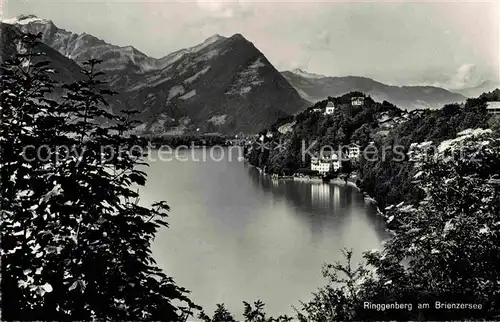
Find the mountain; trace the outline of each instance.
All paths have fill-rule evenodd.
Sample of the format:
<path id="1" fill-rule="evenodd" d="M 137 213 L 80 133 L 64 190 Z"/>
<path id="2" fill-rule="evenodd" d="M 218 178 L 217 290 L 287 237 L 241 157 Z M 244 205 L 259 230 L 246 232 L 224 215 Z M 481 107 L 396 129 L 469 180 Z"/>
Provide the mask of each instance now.
<path id="1" fill-rule="evenodd" d="M 477 97 L 481 95 L 483 93 L 490 92 L 496 89 L 500 88 L 500 83 L 489 80 L 486 80 L 479 84 L 479 85 L 467 88 L 460 89 L 454 90 L 454 91 L 463 95 L 467 97 Z"/>
<path id="2" fill-rule="evenodd" d="M 25 15 L 5 22 L 22 30 L 42 34 L 42 41 L 64 57 L 79 64 L 92 57 L 105 61 L 100 67 L 106 74 L 110 86 L 120 94 L 110 100 L 111 109 L 115 114 L 124 109 L 139 109 L 138 120 L 143 123 L 135 130 L 140 133 L 167 134 L 177 134 L 193 132 L 246 133 L 255 133 L 271 125 L 279 118 L 293 114 L 305 108 L 308 104 L 255 46 L 238 33 L 228 38 L 216 34 L 198 45 L 177 51 L 159 59 L 150 57 L 131 46 L 122 47 L 113 45 L 86 33 L 76 34 L 57 27 L 52 21 L 40 19 L 33 15 Z"/>
<path id="3" fill-rule="evenodd" d="M 109 44 L 104 41 L 86 33 L 79 34 L 73 33 L 57 27 L 51 20 L 41 19 L 33 15 L 22 15 L 12 19 L 2 21 L 15 26 L 26 32 L 37 33 L 42 33 L 42 42 L 54 49 L 66 57 L 72 59 L 78 63 L 81 63 L 91 58 L 94 58 L 103 60 L 101 67 L 104 71 L 117 71 L 121 70 L 138 71 L 157 68 L 157 59 L 151 58 L 131 46 L 121 47 Z"/>
<path id="4" fill-rule="evenodd" d="M 291 72 L 296 75 L 306 78 L 311 79 L 319 79 L 326 78 L 326 76 L 312 73 L 310 73 L 301 69 L 293 69 Z"/>
<path id="5" fill-rule="evenodd" d="M 54 76 L 55 80 L 63 82 L 73 82 L 83 78 L 80 72 L 81 68 L 76 62 L 62 55 L 54 49 L 42 43 L 39 47 L 39 50 L 45 55 L 43 59 L 49 60 L 52 66 L 57 72 Z M 20 31 L 14 26 L 10 24 L 0 22 L 0 63 L 11 57 L 16 53 L 16 41 L 21 35 Z"/>
<path id="6" fill-rule="evenodd" d="M 339 96 L 354 91 L 364 92 L 378 101 L 388 101 L 396 105 L 401 108 L 410 110 L 421 108 L 439 108 L 448 103 L 459 102 L 467 100 L 463 95 L 451 92 L 442 88 L 430 86 L 392 86 L 381 83 L 369 78 L 352 76 L 342 77 L 329 77 L 308 73 L 302 70 L 295 70 L 291 71 L 285 71 L 281 73 L 305 100 L 315 102 L 326 99 L 329 96 Z"/>
<path id="7" fill-rule="evenodd" d="M 295 113 L 305 107 L 306 103 L 280 73 L 274 68 L 260 51 L 239 33 L 229 38 L 213 37 L 200 46 L 166 56 L 161 60 L 174 60 L 163 69 L 147 72 L 134 79 L 130 79 L 123 94 L 117 100 L 126 100 L 129 106 L 143 105 L 142 119 L 146 121 L 145 128 L 155 133 L 162 131 L 166 125 L 176 131 L 183 131 L 200 127 L 201 132 L 248 133 L 255 133 L 270 125 L 279 118 Z"/>

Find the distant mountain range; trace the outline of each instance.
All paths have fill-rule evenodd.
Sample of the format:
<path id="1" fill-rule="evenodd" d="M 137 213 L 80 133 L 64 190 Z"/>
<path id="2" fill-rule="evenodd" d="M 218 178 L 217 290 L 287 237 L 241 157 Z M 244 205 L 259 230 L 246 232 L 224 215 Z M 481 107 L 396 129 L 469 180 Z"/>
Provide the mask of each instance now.
<path id="1" fill-rule="evenodd" d="M 254 133 L 269 126 L 279 118 L 293 114 L 307 107 L 309 103 L 301 98 L 295 90 L 254 45 L 239 34 L 227 38 L 217 35 L 206 39 L 203 43 L 193 47 L 177 51 L 159 59 L 150 57 L 131 46 L 123 47 L 115 46 L 86 33 L 77 34 L 58 28 L 52 21 L 41 19 L 31 15 L 19 17 L 1 24 L 1 43 L 9 43 L 14 27 L 34 33 L 42 33 L 42 42 L 51 48 L 43 48 L 51 54 L 49 58 L 56 66 L 67 65 L 68 60 L 80 64 L 91 57 L 105 61 L 100 68 L 106 73 L 110 86 L 120 94 L 114 97 L 110 102 L 113 112 L 117 113 L 124 109 L 136 109 L 140 111 L 139 120 L 144 123 L 136 129 L 139 133 L 147 132 L 155 134 L 183 134 L 191 132 L 202 133 L 212 132 L 225 133 Z M 63 74 L 70 73 L 65 79 L 74 79 L 78 71 L 71 75 L 73 67 L 63 70 Z M 4 58 L 12 53 L 5 52 Z"/>
<path id="2" fill-rule="evenodd" d="M 352 91 L 358 91 L 363 92 L 371 96 L 375 101 L 388 101 L 396 105 L 401 108 L 410 110 L 422 108 L 440 108 L 445 104 L 465 101 L 467 98 L 460 94 L 451 92 L 442 88 L 430 86 L 393 86 L 384 84 L 376 81 L 370 78 L 354 76 L 340 77 L 329 77 L 310 73 L 296 68 L 295 70 L 282 72 L 282 74 L 298 92 L 303 98 L 309 101 L 314 102 L 326 99 L 329 96 L 339 96 Z"/>
<path id="3" fill-rule="evenodd" d="M 453 91 L 461 94 L 467 97 L 477 97 L 486 92 L 490 92 L 496 89 L 500 88 L 500 83 L 489 80 L 486 80 L 479 84 L 479 85 L 472 87 L 460 89 L 455 89 L 451 91 Z"/>
<path id="4" fill-rule="evenodd" d="M 139 133 L 150 133 L 159 135 L 197 133 L 254 133 L 269 127 L 279 118 L 299 112 L 319 100 L 353 91 L 362 91 L 380 101 L 386 100 L 404 109 L 435 108 L 447 103 L 465 101 L 465 97 L 438 87 L 424 86 L 389 86 L 368 78 L 360 77 L 326 77 L 299 70 L 279 72 L 255 46 L 238 33 L 230 37 L 214 35 L 198 45 L 177 51 L 158 59 L 150 57 L 131 46 L 122 47 L 113 45 L 86 33 L 78 34 L 57 27 L 53 22 L 29 14 L 0 22 L 0 60 L 14 54 L 13 38 L 20 30 L 42 34 L 43 50 L 59 72 L 59 81 L 73 81 L 81 77 L 80 64 L 90 58 L 104 60 L 100 67 L 105 73 L 110 86 L 119 93 L 110 102 L 112 112 L 117 113 L 124 109 L 139 109 L 138 119 L 143 123 L 135 129 Z"/>

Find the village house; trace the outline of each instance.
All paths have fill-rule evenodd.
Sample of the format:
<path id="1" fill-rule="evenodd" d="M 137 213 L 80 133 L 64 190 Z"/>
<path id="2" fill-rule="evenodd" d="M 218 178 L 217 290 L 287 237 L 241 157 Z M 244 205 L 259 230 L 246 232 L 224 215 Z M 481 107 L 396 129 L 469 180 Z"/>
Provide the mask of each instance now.
<path id="1" fill-rule="evenodd" d="M 335 109 L 335 106 L 333 102 L 329 101 L 326 106 L 324 114 L 326 115 L 330 115 L 334 113 Z"/>
<path id="2" fill-rule="evenodd" d="M 500 115 L 500 101 L 495 101 L 491 102 L 487 102 L 487 106 L 486 109 L 488 114 L 495 115 Z"/>
<path id="3" fill-rule="evenodd" d="M 360 153 L 360 145 L 359 145 L 355 143 L 351 143 L 350 145 L 349 143 L 347 154 L 349 159 L 353 159 L 355 160 L 359 159 Z"/>
<path id="4" fill-rule="evenodd" d="M 363 106 L 364 104 L 364 97 L 351 97 L 351 105 L 354 106 Z"/>
<path id="5" fill-rule="evenodd" d="M 379 123 L 383 123 L 387 121 L 392 117 L 389 116 L 389 112 L 382 112 L 377 118 L 377 122 Z"/>
<path id="6" fill-rule="evenodd" d="M 323 151 L 322 155 L 315 154 L 311 159 L 311 170 L 317 171 L 321 174 L 325 174 L 331 171 L 331 170 L 336 171 L 341 168 L 341 161 L 337 153 L 329 151 Z"/>

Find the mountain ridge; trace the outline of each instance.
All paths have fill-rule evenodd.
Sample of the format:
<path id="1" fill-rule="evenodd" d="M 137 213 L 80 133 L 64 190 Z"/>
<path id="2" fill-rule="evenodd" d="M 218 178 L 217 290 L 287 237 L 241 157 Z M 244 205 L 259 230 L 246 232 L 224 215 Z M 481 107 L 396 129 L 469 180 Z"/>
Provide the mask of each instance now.
<path id="1" fill-rule="evenodd" d="M 466 97 L 460 94 L 449 91 L 443 88 L 431 86 L 400 86 L 388 85 L 370 78 L 361 76 L 355 76 L 333 77 L 328 76 L 320 77 L 307 77 L 312 74 L 300 70 L 300 72 L 288 71 L 280 72 L 299 93 L 303 99 L 313 102 L 321 101 L 331 96 L 338 96 L 355 91 L 363 92 L 370 95 L 377 101 L 388 101 L 395 104 L 401 108 L 410 110 L 424 108 L 439 108 L 446 104 L 453 103 L 460 103 L 465 101 Z"/>
<path id="2" fill-rule="evenodd" d="M 141 112 L 137 118 L 142 124 L 136 128 L 136 133 L 160 135 L 196 133 L 256 133 L 282 117 L 293 114 L 305 108 L 308 104 L 252 43 L 239 34 L 226 38 L 216 34 L 206 39 L 200 44 L 174 52 L 157 59 L 148 56 L 131 46 L 118 47 L 86 33 L 77 34 L 57 27 L 52 21 L 40 19 L 30 15 L 22 19 L 13 20 L 11 25 L 23 31 L 42 35 L 42 42 L 57 51 L 61 57 L 53 57 L 55 62 L 68 59 L 79 64 L 90 58 L 104 60 L 98 69 L 105 72 L 109 86 L 120 94 L 109 100 L 112 113 L 119 114 L 122 110 L 137 109 Z"/>
<path id="3" fill-rule="evenodd" d="M 216 34 L 193 46 L 177 50 L 160 58 L 151 57 L 132 46 L 116 46 L 85 32 L 79 34 L 59 28 L 51 20 L 41 19 L 33 15 L 25 15 L 4 21 L 26 32 L 41 33 L 42 42 L 76 64 L 80 64 L 90 58 L 104 60 L 99 69 L 105 72 L 111 88 L 121 94 L 111 100 L 111 110 L 117 113 L 124 109 L 138 108 L 141 112 L 139 119 L 142 123 L 136 131 L 157 134 L 201 132 L 257 132 L 279 118 L 297 113 L 312 103 L 354 91 L 366 93 L 378 101 L 388 101 L 404 109 L 439 108 L 446 104 L 465 101 L 467 97 L 440 87 L 423 85 L 407 86 L 388 85 L 367 77 L 357 76 L 333 77 L 310 73 L 301 69 L 279 72 L 256 46 L 239 33 L 226 37 Z M 51 56 L 64 66 L 71 66 L 64 58 L 55 57 L 52 51 Z M 67 79 L 74 79 L 70 71 L 65 71 Z M 71 70 L 76 71 L 74 65 Z"/>

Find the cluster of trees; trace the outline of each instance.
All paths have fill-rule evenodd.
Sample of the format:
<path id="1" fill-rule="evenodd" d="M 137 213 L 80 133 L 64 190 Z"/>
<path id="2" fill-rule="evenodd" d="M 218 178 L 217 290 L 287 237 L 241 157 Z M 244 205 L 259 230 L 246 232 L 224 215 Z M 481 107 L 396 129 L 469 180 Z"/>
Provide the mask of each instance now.
<path id="1" fill-rule="evenodd" d="M 375 146 L 378 148 L 377 155 L 368 159 L 361 158 L 359 173 L 359 186 L 376 200 L 381 208 L 404 201 L 412 201 L 416 202 L 422 199 L 425 194 L 413 184 L 412 177 L 416 172 L 408 154 L 412 143 L 429 142 L 436 146 L 443 140 L 454 138 L 460 132 L 469 128 L 489 128 L 492 124 L 492 120 L 486 111 L 486 102 L 494 97 L 488 99 L 484 96 L 480 99 L 469 99 L 463 107 L 457 104 L 446 105 L 440 110 L 426 110 L 413 116 L 408 120 L 400 124 L 385 136 L 374 135 Z M 496 99 L 500 99 L 498 95 Z"/>
<path id="2" fill-rule="evenodd" d="M 190 147 L 194 145 L 195 146 L 215 146 L 217 145 L 221 146 L 225 145 L 227 140 L 231 138 L 223 135 L 183 135 L 185 136 L 176 135 L 174 136 L 169 136 L 153 137 L 149 138 L 149 140 L 153 146 L 157 147 L 164 146 L 177 147 L 182 146 L 186 146 Z"/>
<path id="3" fill-rule="evenodd" d="M 96 60 L 89 60 L 82 71 L 86 79 L 72 84 L 57 85 L 51 78 L 55 72 L 39 50 L 39 36 L 23 35 L 18 41 L 21 51 L 2 65 L 0 73 L 0 107 L 1 111 L 0 160 L 1 267 L 2 319 L 7 320 L 144 320 L 186 320 L 197 307 L 187 296 L 188 291 L 177 285 L 157 267 L 151 255 L 150 245 L 158 228 L 168 225 L 165 221 L 169 207 L 163 200 L 149 207 L 139 206 L 137 193 L 132 185 L 144 185 L 147 176 L 137 167 L 144 164 L 143 155 L 129 147 L 148 144 L 136 136 L 123 136 L 134 125 L 129 119 L 130 112 L 120 116 L 111 115 L 102 107 L 107 104 L 105 97 L 112 94 L 99 79 L 101 73 L 95 72 Z M 53 101 L 55 87 L 62 95 Z"/>

